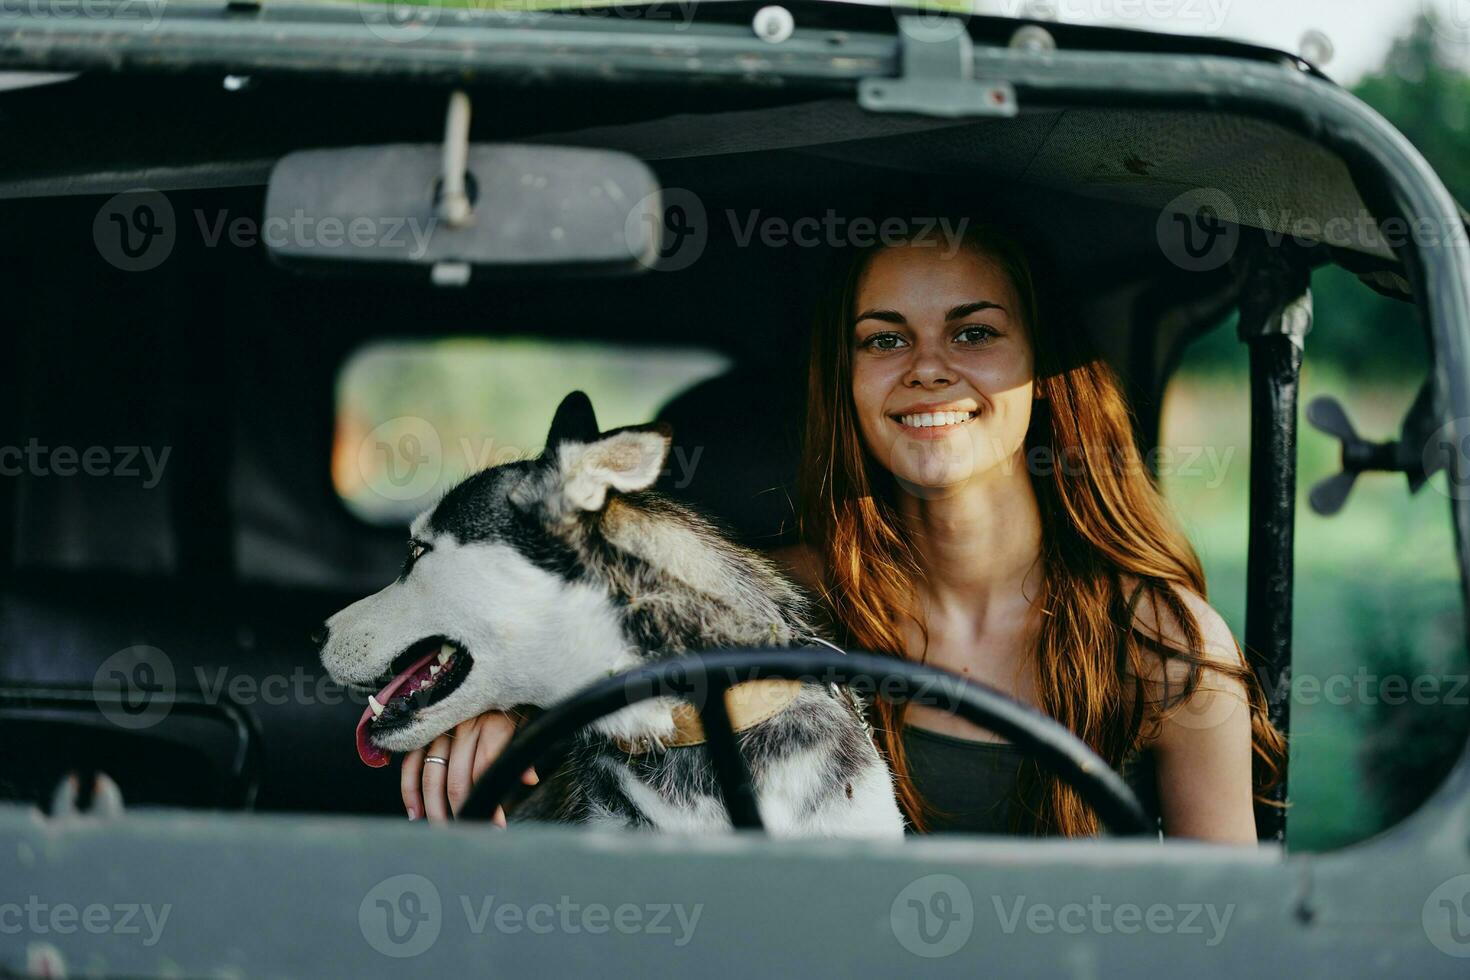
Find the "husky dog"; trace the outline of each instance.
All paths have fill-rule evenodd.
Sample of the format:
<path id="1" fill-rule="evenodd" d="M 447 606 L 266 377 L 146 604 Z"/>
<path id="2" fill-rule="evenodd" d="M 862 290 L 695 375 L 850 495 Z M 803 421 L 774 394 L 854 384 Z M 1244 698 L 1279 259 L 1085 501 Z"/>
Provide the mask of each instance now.
<path id="1" fill-rule="evenodd" d="M 714 527 L 682 506 L 651 492 L 671 445 L 666 426 L 629 427 L 601 433 L 586 395 L 574 391 L 558 407 L 542 456 L 493 467 L 470 477 L 412 523 L 407 559 L 396 582 L 332 616 L 321 651 L 323 665 L 338 682 L 376 691 L 357 728 L 357 750 L 368 765 L 387 765 L 389 752 L 410 751 L 486 710 L 551 706 L 599 679 L 661 658 L 726 647 L 808 646 L 817 641 L 804 598 L 766 559 L 721 537 Z M 677 701 L 658 697 L 627 707 L 584 730 L 556 772 L 541 782 L 514 817 L 685 832 L 715 832 L 730 827 L 707 749 L 701 744 L 678 746 Z M 890 775 L 856 713 L 827 686 L 795 685 L 775 715 L 760 715 L 736 737 L 751 772 L 764 824 L 773 835 L 900 836 L 903 826 Z"/>

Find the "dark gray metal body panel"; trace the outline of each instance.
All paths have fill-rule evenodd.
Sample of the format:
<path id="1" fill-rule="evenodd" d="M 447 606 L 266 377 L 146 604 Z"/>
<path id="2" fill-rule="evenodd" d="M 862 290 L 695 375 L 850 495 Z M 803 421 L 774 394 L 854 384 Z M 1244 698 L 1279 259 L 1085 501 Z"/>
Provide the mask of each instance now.
<path id="1" fill-rule="evenodd" d="M 1465 962 L 1442 953 L 1426 934 L 1425 900 L 1463 852 L 1466 826 L 1442 827 L 1435 847 L 1404 833 L 1335 855 L 1282 857 L 1277 849 L 1244 852 L 1192 843 L 1025 841 L 928 838 L 897 844 L 769 841 L 758 837 L 684 838 L 533 828 L 504 833 L 479 825 L 437 830 L 401 821 L 154 813 L 115 822 L 80 819 L 52 823 L 15 809 L 0 812 L 2 902 L 152 907 L 163 928 L 124 934 L 0 935 L 0 965 L 17 970 L 29 944 L 54 942 L 74 971 L 91 964 L 109 975 L 370 976 L 528 976 L 532 975 L 895 976 L 910 975 L 1080 977 L 1140 975 L 1339 977 L 1348 976 L 1463 977 Z M 937 887 L 968 898 L 928 957 L 911 952 L 891 923 L 912 895 L 929 901 Z M 379 900 L 401 898 L 400 874 L 417 900 L 421 933 L 399 919 L 401 948 L 384 939 Z M 605 930 L 589 909 L 639 908 Z M 495 918 L 501 905 L 520 910 L 523 918 Z M 375 947 L 412 951 L 416 941 L 424 950 L 399 958 Z"/>

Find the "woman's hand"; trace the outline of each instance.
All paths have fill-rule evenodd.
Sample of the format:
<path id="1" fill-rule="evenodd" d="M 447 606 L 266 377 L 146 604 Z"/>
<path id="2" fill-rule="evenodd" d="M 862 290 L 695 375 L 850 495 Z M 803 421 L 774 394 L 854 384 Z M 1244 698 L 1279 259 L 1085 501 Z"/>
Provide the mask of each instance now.
<path id="1" fill-rule="evenodd" d="M 426 815 L 431 822 L 447 822 L 452 815 L 457 816 L 475 783 L 501 753 L 515 733 L 517 720 L 505 712 L 491 711 L 458 724 L 453 733 L 440 734 L 426 749 L 416 749 L 404 757 L 401 767 L 401 794 L 410 821 Z M 536 785 L 540 779 L 532 768 L 521 777 L 527 785 Z M 497 807 L 492 819 L 500 827 L 506 827 L 506 818 L 502 808 Z M 431 756 L 447 760 L 447 764 L 425 761 Z"/>

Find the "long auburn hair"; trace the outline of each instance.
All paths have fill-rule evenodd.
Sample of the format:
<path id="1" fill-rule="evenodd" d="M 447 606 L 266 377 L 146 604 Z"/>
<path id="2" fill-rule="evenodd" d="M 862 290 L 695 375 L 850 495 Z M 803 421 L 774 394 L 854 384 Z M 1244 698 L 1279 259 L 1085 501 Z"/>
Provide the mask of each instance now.
<path id="1" fill-rule="evenodd" d="M 1250 666 L 1206 661 L 1199 625 L 1174 589 L 1178 586 L 1207 599 L 1203 569 L 1145 468 L 1135 438 L 1132 416 L 1115 374 L 1074 330 L 1062 329 L 1039 306 L 1030 260 L 1020 241 L 996 225 L 977 225 L 965 232 L 964 245 L 995 262 L 1013 283 L 1034 351 L 1037 397 L 1024 448 L 1028 461 L 1035 451 L 1054 465 L 1029 469 L 1042 523 L 1040 609 L 1042 616 L 1033 665 L 1041 706 L 1116 769 L 1153 734 L 1171 709 L 1187 701 L 1201 682 L 1203 669 L 1213 668 L 1244 683 L 1251 712 L 1255 793 L 1259 803 L 1279 777 L 1286 742 L 1269 721 L 1264 693 Z M 922 570 L 903 532 L 896 480 L 864 448 L 852 402 L 853 330 L 857 285 L 878 247 L 859 252 L 839 281 L 813 331 L 800 488 L 802 537 L 820 556 L 827 571 L 826 598 L 847 644 L 904 659 L 903 623 L 911 619 L 929 640 L 917 599 Z M 1097 817 L 1074 790 L 1032 764 L 1024 768 L 1020 798 L 1023 826 L 1035 834 L 1094 835 L 1100 830 Z M 908 705 L 878 698 L 875 706 L 878 739 L 897 780 L 899 802 L 914 829 L 925 830 L 934 811 L 912 786 L 901 734 Z M 1187 642 L 1181 649 L 1139 629 L 1132 610 L 1141 595 L 1153 603 L 1154 623 L 1177 622 Z M 1137 588 L 1125 597 L 1124 575 L 1137 580 Z"/>

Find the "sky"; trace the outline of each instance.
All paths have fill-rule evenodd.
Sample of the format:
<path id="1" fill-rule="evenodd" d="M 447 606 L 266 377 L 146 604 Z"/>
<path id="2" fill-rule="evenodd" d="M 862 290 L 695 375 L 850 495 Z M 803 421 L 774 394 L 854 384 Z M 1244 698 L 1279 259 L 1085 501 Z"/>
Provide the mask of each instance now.
<path id="1" fill-rule="evenodd" d="M 1470 47 L 1470 0 L 976 0 L 976 12 L 1023 13 L 1029 3 L 1052 7 L 1063 22 L 1138 28 L 1192 34 L 1208 34 L 1256 43 L 1300 54 L 1302 37 L 1310 28 L 1323 32 L 1330 40 L 1336 52 L 1322 70 L 1340 84 L 1351 85 L 1381 64 L 1395 38 L 1407 32 L 1409 24 L 1424 6 L 1438 6 L 1448 26 L 1460 35 L 1454 39 Z"/>

